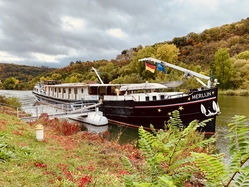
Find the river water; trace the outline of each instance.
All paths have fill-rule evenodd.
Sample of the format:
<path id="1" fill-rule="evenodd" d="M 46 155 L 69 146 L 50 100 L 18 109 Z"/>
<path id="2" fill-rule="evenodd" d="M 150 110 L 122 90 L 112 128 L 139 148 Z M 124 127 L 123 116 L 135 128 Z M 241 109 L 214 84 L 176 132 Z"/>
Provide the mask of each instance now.
<path id="1" fill-rule="evenodd" d="M 249 101 L 249 97 L 241 96 L 219 96 L 218 101 L 221 110 L 221 114 L 217 117 L 216 129 L 217 135 L 217 141 L 216 145 L 220 152 L 222 152 L 228 155 L 228 149 L 227 147 L 228 141 L 225 137 L 228 131 L 228 123 L 230 123 L 232 119 L 235 115 L 243 115 L 247 117 L 248 120 L 249 118 L 249 106 L 248 108 Z M 119 127 L 116 125 L 109 124 L 108 128 L 110 132 L 113 139 L 119 138 L 121 143 L 129 142 L 134 139 L 138 138 L 137 131 L 137 130 L 125 128 L 126 127 Z M 0 95 L 3 95 L 7 97 L 17 97 L 22 103 L 23 107 L 26 107 L 33 106 L 35 102 L 35 97 L 33 96 L 31 91 L 26 91 L 0 90 Z"/>
<path id="2" fill-rule="evenodd" d="M 20 101 L 22 104 L 22 106 L 26 107 L 33 106 L 35 102 L 36 101 L 34 95 L 33 97 L 32 91 L 27 91 L 11 90 L 0 90 L 0 95 L 2 95 L 6 97 L 17 97 Z"/>
<path id="3" fill-rule="evenodd" d="M 231 121 L 233 116 L 237 115 L 246 116 L 248 120 L 249 118 L 249 106 L 248 108 L 249 102 L 249 97 L 243 96 L 219 96 L 218 101 L 220 107 L 221 113 L 219 116 L 217 116 L 216 124 L 217 140 L 216 144 L 220 152 L 222 152 L 228 155 L 228 141 L 225 137 L 228 132 L 228 125 Z"/>

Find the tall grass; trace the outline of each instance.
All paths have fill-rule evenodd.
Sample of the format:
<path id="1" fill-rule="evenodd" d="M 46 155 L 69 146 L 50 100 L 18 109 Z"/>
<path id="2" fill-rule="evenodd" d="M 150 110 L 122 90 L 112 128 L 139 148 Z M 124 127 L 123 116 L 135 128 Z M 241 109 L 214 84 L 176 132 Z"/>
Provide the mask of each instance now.
<path id="1" fill-rule="evenodd" d="M 249 90 L 219 90 L 219 94 L 221 95 L 234 96 L 249 96 Z"/>
<path id="2" fill-rule="evenodd" d="M 14 109 L 15 109 L 19 107 L 19 109 L 22 105 L 19 99 L 15 97 L 7 97 L 0 95 L 0 105 L 8 106 Z"/>

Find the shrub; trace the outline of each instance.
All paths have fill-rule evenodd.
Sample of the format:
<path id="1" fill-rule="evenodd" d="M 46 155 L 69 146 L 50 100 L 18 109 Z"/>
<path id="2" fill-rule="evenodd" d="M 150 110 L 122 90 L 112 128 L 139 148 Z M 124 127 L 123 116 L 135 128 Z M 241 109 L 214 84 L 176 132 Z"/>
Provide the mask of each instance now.
<path id="1" fill-rule="evenodd" d="M 229 132 L 226 137 L 230 140 L 229 147 L 229 152 L 231 159 L 231 163 L 227 166 L 223 162 L 223 154 L 214 155 L 200 154 L 192 153 L 196 164 L 201 170 L 201 171 L 205 172 L 206 184 L 208 186 L 213 186 L 217 187 L 222 186 L 227 187 L 231 185 L 232 183 L 236 186 L 249 186 L 249 168 L 247 164 L 246 164 L 249 159 L 249 138 L 248 134 L 249 130 L 248 122 L 245 118 L 245 116 L 234 116 L 232 122 L 228 124 L 229 128 Z"/>
<path id="2" fill-rule="evenodd" d="M 14 97 L 7 97 L 7 98 L 4 96 L 0 96 L 0 105 L 1 103 L 6 105 L 5 106 L 7 105 L 8 106 L 15 109 L 22 106 L 22 105 L 18 98 Z"/>
<path id="3" fill-rule="evenodd" d="M 193 163 L 193 157 L 191 157 L 191 152 L 205 153 L 210 154 L 215 150 L 213 144 L 216 138 L 212 137 L 208 139 L 205 138 L 204 134 L 197 131 L 197 127 L 202 127 L 206 124 L 203 122 L 199 123 L 196 120 L 190 123 L 189 126 L 184 129 L 182 128 L 182 123 L 179 117 L 179 111 L 174 111 L 173 113 L 174 119 L 170 120 L 167 131 L 163 130 L 156 131 L 152 128 L 153 133 L 146 131 L 141 126 L 139 129 L 139 148 L 141 149 L 146 161 L 143 169 L 141 170 L 133 168 L 130 162 L 127 158 L 124 158 L 125 164 L 134 174 L 125 176 L 125 182 L 126 186 L 164 186 L 184 186 L 187 181 L 198 183 L 198 178 L 203 175 Z"/>
<path id="4" fill-rule="evenodd" d="M 224 90 L 224 95 L 232 96 L 236 95 L 236 92 L 233 90 L 226 90 L 225 92 Z"/>
<path id="5" fill-rule="evenodd" d="M 22 105 L 18 98 L 14 97 L 9 97 L 7 98 L 6 99 L 6 103 L 13 107 L 14 108 L 20 108 Z"/>
<path id="6" fill-rule="evenodd" d="M 39 124 L 41 124 L 45 126 L 48 126 L 54 129 L 58 133 L 66 136 L 75 134 L 81 130 L 80 125 L 79 123 L 75 122 L 71 122 L 65 119 L 59 120 L 61 119 L 56 118 L 50 119 L 48 114 L 46 113 L 42 113 L 39 117 L 39 118 L 34 121 L 30 122 L 30 124 L 31 126 Z"/>
<path id="7" fill-rule="evenodd" d="M 231 162 L 228 166 L 224 163 L 224 153 L 214 153 L 210 148 L 215 140 L 214 136 L 207 139 L 195 130 L 199 127 L 205 125 L 204 122 L 200 123 L 196 121 L 191 122 L 185 129 L 176 129 L 174 125 L 181 126 L 181 122 L 177 117 L 177 120 L 170 120 L 179 124 L 169 124 L 169 129 L 166 131 L 160 129 L 157 133 L 152 126 L 153 134 L 144 130 L 141 126 L 139 129 L 139 146 L 146 160 L 143 168 L 135 168 L 126 156 L 123 159 L 126 166 L 132 174 L 125 176 L 125 186 L 168 186 L 172 187 L 179 186 L 202 186 L 217 187 L 242 186 L 249 186 L 249 167 L 247 163 L 249 159 L 249 129 L 248 122 L 245 118 L 245 116 L 235 116 L 230 124 L 228 124 L 229 130 L 227 137 L 230 141 L 229 146 Z"/>
<path id="8" fill-rule="evenodd" d="M 249 96 L 249 91 L 247 90 L 239 90 L 238 92 L 240 93 L 237 95 L 242 96 Z"/>

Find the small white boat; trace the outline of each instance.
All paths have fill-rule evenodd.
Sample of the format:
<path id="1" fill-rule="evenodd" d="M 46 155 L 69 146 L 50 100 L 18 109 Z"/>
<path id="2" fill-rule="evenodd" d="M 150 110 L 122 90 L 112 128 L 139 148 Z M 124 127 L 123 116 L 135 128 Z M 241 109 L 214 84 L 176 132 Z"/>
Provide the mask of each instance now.
<path id="1" fill-rule="evenodd" d="M 86 129 L 90 132 L 98 133 L 106 131 L 108 128 L 108 120 L 104 115 L 103 117 L 103 112 L 99 111 L 98 107 L 97 109 L 96 107 L 96 111 L 90 111 L 84 114 L 79 116 L 80 117 L 70 117 L 69 119 L 80 122 Z"/>

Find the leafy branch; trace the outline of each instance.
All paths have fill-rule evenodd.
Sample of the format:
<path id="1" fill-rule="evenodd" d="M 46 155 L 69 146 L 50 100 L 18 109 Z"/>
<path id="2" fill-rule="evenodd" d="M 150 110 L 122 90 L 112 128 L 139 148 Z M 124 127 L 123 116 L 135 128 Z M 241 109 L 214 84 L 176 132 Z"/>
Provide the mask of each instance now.
<path id="1" fill-rule="evenodd" d="M 195 153 L 190 153 L 194 158 L 195 163 L 205 174 L 205 178 L 207 179 L 206 184 L 208 186 L 220 186 L 227 187 L 233 184 L 236 186 L 249 186 L 249 167 L 245 165 L 249 158 L 249 140 L 248 135 L 249 129 L 248 122 L 244 116 L 236 116 L 232 118 L 232 122 L 228 124 L 229 128 L 229 132 L 226 137 L 230 140 L 228 147 L 229 147 L 229 152 L 231 161 L 227 168 L 223 160 L 224 154 L 209 155 L 205 154 Z"/>
<path id="2" fill-rule="evenodd" d="M 201 152 L 206 152 L 213 151 L 212 146 L 216 138 L 211 137 L 207 141 L 203 133 L 198 132 L 197 129 L 205 125 L 205 123 L 199 123 L 196 121 L 191 122 L 185 129 L 179 116 L 180 116 L 179 111 L 173 111 L 173 114 L 167 125 L 167 130 L 163 130 L 155 131 L 152 125 L 151 129 L 153 133 L 148 132 L 141 127 L 139 129 L 139 147 L 143 154 L 146 160 L 145 165 L 145 172 L 140 170 L 136 172 L 129 176 L 125 176 L 126 182 L 126 186 L 138 186 L 142 184 L 144 185 L 161 186 L 183 186 L 186 180 L 190 180 L 191 176 L 198 173 L 198 168 L 193 164 L 193 160 L 190 154 L 192 151 Z M 131 166 L 131 164 L 127 164 L 127 159 L 126 161 L 126 166 Z M 146 179 L 144 179 L 144 174 L 146 174 Z M 134 177 L 135 175 L 137 179 Z"/>
<path id="3" fill-rule="evenodd" d="M 215 137 L 205 138 L 204 134 L 197 131 L 199 128 L 204 126 L 209 120 L 201 122 L 194 120 L 186 128 L 181 128 L 182 123 L 179 117 L 179 111 L 174 111 L 174 118 L 170 119 L 167 125 L 167 130 L 162 130 L 156 131 L 153 127 L 151 128 L 153 133 L 146 131 L 141 126 L 139 129 L 139 146 L 144 156 L 145 160 L 143 168 L 137 168 L 135 169 L 127 158 L 125 160 L 126 166 L 130 168 L 130 175 L 125 175 L 125 182 L 126 186 L 183 186 L 190 182 L 192 186 L 226 187 L 233 186 L 249 186 L 249 166 L 246 164 L 249 159 L 249 126 L 245 116 L 235 116 L 229 124 L 229 132 L 226 137 L 230 140 L 229 146 L 229 152 L 231 160 L 230 164 L 227 166 L 224 161 L 224 153 L 214 153 L 215 148 L 214 147 Z"/>

